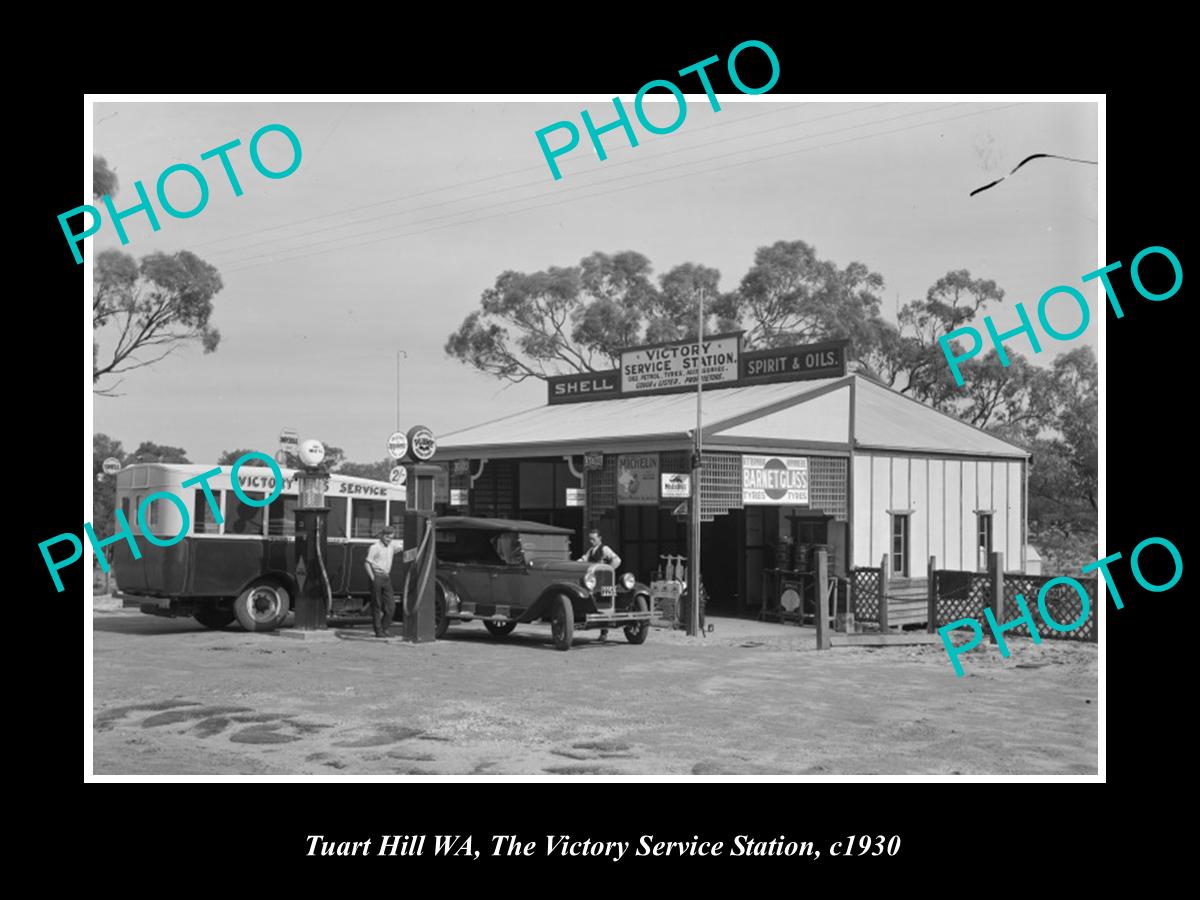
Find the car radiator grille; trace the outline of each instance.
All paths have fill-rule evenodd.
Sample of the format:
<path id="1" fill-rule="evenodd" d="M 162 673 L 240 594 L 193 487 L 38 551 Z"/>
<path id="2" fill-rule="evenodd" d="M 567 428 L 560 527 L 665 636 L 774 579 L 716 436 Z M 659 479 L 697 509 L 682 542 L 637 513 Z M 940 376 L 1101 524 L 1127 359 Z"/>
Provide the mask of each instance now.
<path id="1" fill-rule="evenodd" d="M 594 573 L 596 580 L 595 596 L 597 608 L 614 609 L 616 597 L 615 572 L 611 567 L 604 566 L 595 568 Z"/>

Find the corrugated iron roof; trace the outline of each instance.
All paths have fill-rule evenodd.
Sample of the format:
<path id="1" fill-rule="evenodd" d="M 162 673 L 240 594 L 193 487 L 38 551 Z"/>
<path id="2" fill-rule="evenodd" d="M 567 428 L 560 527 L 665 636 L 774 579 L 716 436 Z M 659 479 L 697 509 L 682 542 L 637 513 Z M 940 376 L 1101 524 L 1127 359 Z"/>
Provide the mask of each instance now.
<path id="1" fill-rule="evenodd" d="M 945 453 L 981 454 L 990 456 L 1023 457 L 1028 455 L 1024 450 L 906 396 L 856 375 L 855 433 L 857 445 L 866 448 L 891 449 Z"/>
<path id="2" fill-rule="evenodd" d="M 439 451 L 462 447 L 601 441 L 624 438 L 659 438 L 686 439 L 696 420 L 695 393 L 681 393 L 542 406 L 484 423 L 437 436 Z M 810 381 L 707 390 L 703 398 L 705 430 L 719 422 L 810 393 L 839 379 L 822 379 Z"/>
<path id="3" fill-rule="evenodd" d="M 856 396 L 854 423 L 857 447 L 1016 457 L 1026 456 L 1023 450 L 898 393 L 856 375 L 842 377 L 708 390 L 703 394 L 705 436 L 737 425 L 738 439 L 748 442 L 759 436 L 765 439 L 828 442 L 828 422 L 814 420 L 810 433 L 783 434 L 765 424 L 761 435 L 754 434 L 753 423 L 756 413 L 765 418 L 839 385 L 854 383 Z M 685 445 L 695 422 L 695 394 L 682 393 L 541 406 L 477 425 L 438 435 L 438 458 L 446 458 L 501 448 L 529 451 L 534 456 L 544 447 L 548 455 L 568 444 L 576 454 L 589 446 L 644 441 Z"/>

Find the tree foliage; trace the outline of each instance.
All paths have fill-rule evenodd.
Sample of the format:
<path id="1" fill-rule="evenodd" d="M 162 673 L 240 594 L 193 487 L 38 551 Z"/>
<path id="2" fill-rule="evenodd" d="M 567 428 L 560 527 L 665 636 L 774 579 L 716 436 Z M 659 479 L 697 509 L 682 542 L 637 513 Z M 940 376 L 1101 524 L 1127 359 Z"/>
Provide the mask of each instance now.
<path id="1" fill-rule="evenodd" d="M 217 465 L 224 467 L 230 466 L 240 458 L 248 453 L 255 452 L 261 452 L 273 457 L 267 450 L 261 450 L 253 448 L 240 448 L 223 452 L 218 456 Z M 343 464 L 345 459 L 345 451 L 341 448 L 331 445 L 325 445 L 326 454 L 323 463 L 326 468 L 333 471 Z M 286 461 L 283 465 L 289 468 L 298 468 L 302 465 L 298 457 L 294 454 L 288 452 Z M 262 460 L 253 459 L 246 465 L 261 466 L 265 464 Z"/>
<path id="2" fill-rule="evenodd" d="M 379 461 L 371 463 L 344 462 L 338 470 L 338 474 L 343 475 L 385 481 L 389 480 L 391 470 L 398 462 L 390 457 Z"/>
<path id="3" fill-rule="evenodd" d="M 93 196 L 95 200 L 103 196 L 115 196 L 119 188 L 119 181 L 115 173 L 109 167 L 104 157 L 97 155 L 93 155 Z"/>
<path id="4" fill-rule="evenodd" d="M 148 441 L 144 441 L 129 456 L 129 461 L 146 463 L 151 462 L 187 464 L 191 462 L 187 457 L 185 448 L 166 445 L 161 445 Z"/>
<path id="5" fill-rule="evenodd" d="M 218 330 L 209 324 L 213 309 L 212 297 L 224 287 L 217 269 L 187 250 L 169 254 L 158 252 L 147 255 L 139 263 L 131 256 L 118 250 L 108 250 L 96 255 L 93 306 L 93 325 L 97 338 L 94 342 L 94 390 L 101 395 L 112 395 L 120 382 L 100 387 L 102 379 L 155 363 L 189 342 L 199 342 L 207 354 L 217 348 L 220 338 Z M 104 334 L 110 350 L 101 361 L 100 334 Z"/>
<path id="6" fill-rule="evenodd" d="M 745 329 L 744 345 L 747 349 L 770 348 L 837 338 L 850 338 L 852 352 L 860 353 L 875 345 L 884 324 L 879 315 L 884 278 L 860 262 L 852 262 L 843 269 L 832 261 L 819 259 L 815 246 L 798 241 L 780 241 L 756 251 L 754 263 L 735 291 L 722 295 L 715 307 L 721 330 Z"/>
<path id="7" fill-rule="evenodd" d="M 479 309 L 469 314 L 444 345 L 447 354 L 486 373 L 515 382 L 570 372 L 591 372 L 614 367 L 621 347 L 695 334 L 699 292 L 716 293 L 719 271 L 690 263 L 677 266 L 654 283 L 650 261 L 640 253 L 626 251 L 610 255 L 596 251 L 574 267 L 553 267 L 530 274 L 506 270 L 482 296 Z"/>

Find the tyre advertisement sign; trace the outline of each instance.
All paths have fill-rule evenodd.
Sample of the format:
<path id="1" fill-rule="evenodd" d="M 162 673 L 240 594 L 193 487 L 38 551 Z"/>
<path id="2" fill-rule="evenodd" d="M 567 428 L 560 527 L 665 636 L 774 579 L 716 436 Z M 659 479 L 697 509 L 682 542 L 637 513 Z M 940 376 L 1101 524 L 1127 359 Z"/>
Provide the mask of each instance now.
<path id="1" fill-rule="evenodd" d="M 807 506 L 809 502 L 809 481 L 808 458 L 744 455 L 742 459 L 743 475 L 743 504 L 748 505 L 798 505 Z"/>

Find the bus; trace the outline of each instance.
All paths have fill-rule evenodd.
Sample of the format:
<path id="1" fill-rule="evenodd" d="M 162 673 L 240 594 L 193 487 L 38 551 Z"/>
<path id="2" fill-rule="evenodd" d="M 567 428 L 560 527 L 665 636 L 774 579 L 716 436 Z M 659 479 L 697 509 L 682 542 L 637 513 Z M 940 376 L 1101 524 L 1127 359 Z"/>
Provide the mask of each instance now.
<path id="1" fill-rule="evenodd" d="M 127 540 L 109 544 L 118 595 L 126 607 L 139 607 L 143 613 L 172 617 L 189 616 L 208 628 L 223 629 L 236 621 L 248 631 L 271 631 L 283 624 L 298 593 L 295 577 L 295 511 L 298 495 L 294 469 L 281 468 L 284 484 L 281 492 L 267 507 L 244 504 L 233 489 L 229 468 L 207 481 L 222 520 L 219 524 L 200 484 L 182 488 L 182 483 L 213 469 L 216 465 L 140 463 L 127 466 L 117 474 L 116 502 L 136 538 L 141 536 L 137 512 L 146 495 L 167 491 L 181 498 L 190 518 L 186 535 L 171 547 L 156 546 L 143 539 L 136 540 L 142 558 L 134 559 Z M 402 535 L 406 488 L 379 481 L 330 473 L 326 495 L 328 548 L 325 566 L 333 599 L 329 618 L 356 618 L 369 615 L 370 584 L 364 565 L 367 551 L 386 523 Z M 144 525 L 155 536 L 166 540 L 180 533 L 184 523 L 178 506 L 161 497 L 148 505 Z M 270 468 L 244 465 L 238 471 L 239 487 L 247 498 L 261 502 L 275 491 L 275 477 Z M 404 568 L 398 554 L 391 575 L 399 615 Z M 403 542 L 393 541 L 399 551 Z"/>

